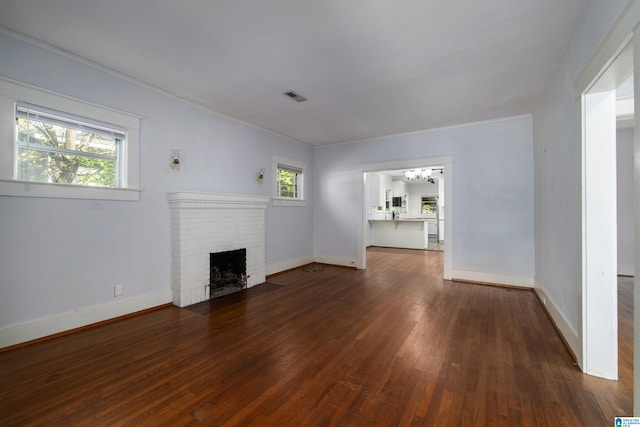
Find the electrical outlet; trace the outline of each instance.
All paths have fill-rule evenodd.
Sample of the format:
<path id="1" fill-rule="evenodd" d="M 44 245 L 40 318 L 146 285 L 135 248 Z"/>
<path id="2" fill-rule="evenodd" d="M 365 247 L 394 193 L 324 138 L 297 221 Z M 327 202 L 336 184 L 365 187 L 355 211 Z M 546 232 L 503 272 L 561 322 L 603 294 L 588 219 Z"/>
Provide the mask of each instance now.
<path id="1" fill-rule="evenodd" d="M 114 297 L 119 297 L 123 296 L 123 285 L 121 284 L 115 284 L 114 287 Z"/>

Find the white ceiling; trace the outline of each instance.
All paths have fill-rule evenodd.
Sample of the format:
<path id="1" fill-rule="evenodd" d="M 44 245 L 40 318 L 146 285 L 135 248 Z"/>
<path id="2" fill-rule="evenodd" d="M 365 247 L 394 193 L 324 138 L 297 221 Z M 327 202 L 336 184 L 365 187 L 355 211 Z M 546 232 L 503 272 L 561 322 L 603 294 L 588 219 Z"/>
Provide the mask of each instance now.
<path id="1" fill-rule="evenodd" d="M 0 26 L 84 58 L 215 111 L 271 130 L 307 144 L 320 145 L 530 113 L 588 0 L 320 0 L 312 1 L 288 0 L 2 0 Z M 292 89 L 309 99 L 300 104 L 281 94 Z"/>

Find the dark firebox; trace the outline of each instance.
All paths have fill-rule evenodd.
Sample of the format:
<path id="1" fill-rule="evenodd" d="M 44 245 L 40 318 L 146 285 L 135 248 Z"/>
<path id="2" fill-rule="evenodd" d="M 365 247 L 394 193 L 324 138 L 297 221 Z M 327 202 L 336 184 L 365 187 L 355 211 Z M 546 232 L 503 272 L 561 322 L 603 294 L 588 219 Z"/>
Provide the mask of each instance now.
<path id="1" fill-rule="evenodd" d="M 210 298 L 214 298 L 239 291 L 247 287 L 246 264 L 246 249 L 235 250 L 215 253 L 210 253 Z"/>

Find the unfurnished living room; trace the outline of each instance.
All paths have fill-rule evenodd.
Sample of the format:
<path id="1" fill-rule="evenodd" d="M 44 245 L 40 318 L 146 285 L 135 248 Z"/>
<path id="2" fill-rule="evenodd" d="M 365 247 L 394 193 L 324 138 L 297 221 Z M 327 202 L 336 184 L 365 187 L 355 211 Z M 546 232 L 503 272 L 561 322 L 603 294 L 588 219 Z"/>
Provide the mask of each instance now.
<path id="1" fill-rule="evenodd" d="M 1 3 L 0 24 L 0 425 L 426 426 L 437 425 L 601 426 L 631 424 L 640 413 L 634 330 L 640 321 L 634 299 L 640 228 L 640 141 L 635 135 L 635 65 L 640 59 L 640 4 L 637 0 L 345 1 L 183 1 L 8 0 Z"/>

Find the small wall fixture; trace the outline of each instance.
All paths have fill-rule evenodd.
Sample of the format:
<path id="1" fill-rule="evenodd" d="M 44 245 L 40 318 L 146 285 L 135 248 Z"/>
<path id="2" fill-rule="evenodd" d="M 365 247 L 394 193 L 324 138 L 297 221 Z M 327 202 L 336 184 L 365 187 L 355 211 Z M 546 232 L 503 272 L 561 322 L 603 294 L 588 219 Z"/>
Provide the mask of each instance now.
<path id="1" fill-rule="evenodd" d="M 261 168 L 259 172 L 256 175 L 256 179 L 258 183 L 263 183 L 265 171 L 265 168 Z"/>
<path id="2" fill-rule="evenodd" d="M 170 167 L 175 170 L 179 170 L 180 168 L 180 153 L 178 149 L 173 149 L 172 156 L 171 154 L 170 161 Z"/>

